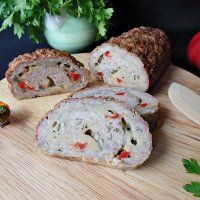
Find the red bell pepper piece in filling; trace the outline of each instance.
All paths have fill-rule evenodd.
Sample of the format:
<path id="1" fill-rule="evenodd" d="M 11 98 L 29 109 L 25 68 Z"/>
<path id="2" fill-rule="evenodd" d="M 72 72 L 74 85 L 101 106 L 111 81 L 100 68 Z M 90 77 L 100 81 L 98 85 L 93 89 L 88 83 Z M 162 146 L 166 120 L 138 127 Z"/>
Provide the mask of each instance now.
<path id="1" fill-rule="evenodd" d="M 27 85 L 24 81 L 20 81 L 22 82 L 18 82 L 18 86 L 22 89 L 26 89 L 29 88 L 27 89 L 32 90 L 36 89 L 32 86 Z"/>
<path id="2" fill-rule="evenodd" d="M 80 74 L 72 72 L 69 71 L 68 74 L 73 81 L 77 81 L 80 77 Z"/>
<path id="3" fill-rule="evenodd" d="M 103 73 L 101 72 L 96 73 L 99 75 L 97 76 L 103 77 Z"/>
<path id="4" fill-rule="evenodd" d="M 115 93 L 115 95 L 123 96 L 125 93 L 126 92 L 119 92 Z"/>
<path id="5" fill-rule="evenodd" d="M 124 151 L 121 152 L 119 156 L 120 161 L 121 159 L 130 157 L 130 152 L 128 152 L 124 150 Z"/>
<path id="6" fill-rule="evenodd" d="M 82 143 L 78 142 L 74 144 L 75 148 L 80 149 L 78 150 L 83 151 L 87 144 L 88 143 Z"/>
<path id="7" fill-rule="evenodd" d="M 145 107 L 149 104 L 146 103 L 142 103 L 141 105 L 140 103 L 140 107 L 144 108 Z"/>
<path id="8" fill-rule="evenodd" d="M 106 51 L 105 54 L 106 57 L 111 57 L 110 54 L 110 52 L 108 51 Z"/>
<path id="9" fill-rule="evenodd" d="M 106 116 L 113 119 L 119 118 L 117 117 L 121 116 L 117 113 L 114 114 L 110 116 Z"/>
<path id="10" fill-rule="evenodd" d="M 22 81 L 23 82 L 18 82 L 18 84 L 19 88 L 24 89 L 26 88 L 26 84 Z"/>
<path id="11" fill-rule="evenodd" d="M 117 80 L 119 83 L 123 82 L 123 80 L 119 78 L 117 78 Z"/>
<path id="12" fill-rule="evenodd" d="M 27 86 L 29 90 L 33 90 L 36 89 L 32 86 Z"/>

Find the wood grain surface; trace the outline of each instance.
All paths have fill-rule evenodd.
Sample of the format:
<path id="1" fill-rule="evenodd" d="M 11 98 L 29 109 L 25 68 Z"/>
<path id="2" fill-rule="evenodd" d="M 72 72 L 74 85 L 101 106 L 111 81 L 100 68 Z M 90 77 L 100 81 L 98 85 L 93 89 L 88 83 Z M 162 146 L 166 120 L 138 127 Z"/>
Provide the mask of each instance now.
<path id="1" fill-rule="evenodd" d="M 178 67 L 174 66 L 170 66 L 150 92 L 158 98 L 160 105 L 160 117 L 157 129 L 152 133 L 154 149 L 149 159 L 139 168 L 134 170 L 122 171 L 73 161 L 69 161 L 65 159 L 51 157 L 44 155 L 37 149 L 35 137 L 35 127 L 42 116 L 58 102 L 67 96 L 67 94 L 57 95 L 51 96 L 19 101 L 12 96 L 8 87 L 5 79 L 0 82 L 0 100 L 9 104 L 11 109 L 10 125 L 0 129 L 0 199 L 10 200 L 15 199 L 19 200 L 28 199 L 46 199 L 50 200 L 61 199 L 112 199 L 116 200 L 133 199 L 139 199 L 143 200 L 150 199 L 158 200 L 171 199 L 193 199 L 192 195 L 184 191 L 181 187 L 185 184 L 195 180 L 200 181 L 198 176 L 187 174 L 182 165 L 182 158 L 188 158 L 193 157 L 200 161 L 200 126 L 194 123 L 183 115 L 171 103 L 167 95 L 167 91 L 170 84 L 174 81 L 182 84 L 190 88 L 200 95 L 200 79 Z M 88 54 L 80 54 L 75 56 L 87 65 L 88 59 Z"/>

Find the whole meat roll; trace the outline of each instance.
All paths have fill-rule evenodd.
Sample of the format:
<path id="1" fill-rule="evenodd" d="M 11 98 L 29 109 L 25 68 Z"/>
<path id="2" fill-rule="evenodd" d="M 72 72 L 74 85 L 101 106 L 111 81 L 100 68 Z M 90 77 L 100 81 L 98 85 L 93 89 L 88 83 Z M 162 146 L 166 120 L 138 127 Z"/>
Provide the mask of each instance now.
<path id="1" fill-rule="evenodd" d="M 54 109 L 48 112 L 39 123 L 37 127 L 37 142 L 40 148 L 49 154 L 62 157 L 65 157 L 71 160 L 83 161 L 85 162 L 123 169 L 134 168 L 141 164 L 150 156 L 152 149 L 152 138 L 146 122 L 140 117 L 138 113 L 133 111 L 122 103 L 98 98 L 89 98 L 75 99 L 71 98 L 71 99 L 64 100 L 57 104 Z"/>
<path id="2" fill-rule="evenodd" d="M 140 115 L 149 125 L 150 130 L 154 130 L 158 117 L 158 100 L 150 94 L 146 93 L 130 88 L 116 86 L 112 86 L 104 85 L 105 86 L 101 86 L 89 88 L 76 92 L 70 97 L 75 98 L 82 98 L 89 97 L 104 98 L 112 100 L 119 101 L 123 102 L 132 109 L 136 110 Z"/>
<path id="3" fill-rule="evenodd" d="M 137 90 L 145 91 L 155 82 L 164 70 L 170 63 L 170 44 L 167 36 L 162 30 L 154 28 L 148 27 L 142 27 L 138 28 L 135 28 L 117 37 L 114 37 L 100 46 L 96 47 L 92 52 L 90 56 L 89 65 L 90 69 L 97 79 L 102 80 L 106 83 L 112 85 L 124 86 L 139 89 Z"/>
<path id="4" fill-rule="evenodd" d="M 11 91 L 16 98 L 21 99 L 33 98 L 34 97 L 71 92 L 73 92 L 83 88 L 87 85 L 89 79 L 90 71 L 84 68 L 83 64 L 78 61 L 72 56 L 66 52 L 56 50 L 52 49 L 39 49 L 34 52 L 21 55 L 14 59 L 9 65 L 9 67 L 6 73 L 6 77 L 8 81 Z"/>

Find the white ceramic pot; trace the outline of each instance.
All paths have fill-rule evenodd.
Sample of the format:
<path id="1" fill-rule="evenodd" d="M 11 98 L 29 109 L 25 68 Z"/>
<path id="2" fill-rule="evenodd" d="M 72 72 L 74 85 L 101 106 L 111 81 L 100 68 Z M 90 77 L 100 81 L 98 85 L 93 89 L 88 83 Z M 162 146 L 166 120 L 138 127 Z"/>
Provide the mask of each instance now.
<path id="1" fill-rule="evenodd" d="M 71 16 L 65 13 L 60 16 L 52 16 L 48 14 L 46 14 L 45 19 L 45 28 L 44 33 L 46 38 L 49 45 L 56 49 L 61 50 L 67 51 L 71 53 L 79 52 L 94 42 L 96 34 L 96 29 L 94 25 L 88 22 L 87 18 L 82 18 L 78 19 Z"/>

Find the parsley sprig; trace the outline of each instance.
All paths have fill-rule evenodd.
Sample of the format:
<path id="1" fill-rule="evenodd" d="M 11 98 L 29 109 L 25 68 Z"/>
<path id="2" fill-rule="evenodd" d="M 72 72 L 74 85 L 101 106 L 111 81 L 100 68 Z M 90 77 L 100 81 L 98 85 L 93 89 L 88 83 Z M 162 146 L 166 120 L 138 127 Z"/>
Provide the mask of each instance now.
<path id="1" fill-rule="evenodd" d="M 44 0 L 0 0 L 0 18 L 3 21 L 1 26 L 0 31 L 4 30 L 10 27 L 14 27 L 14 34 L 20 38 L 24 33 L 26 28 L 27 28 L 31 39 L 38 43 L 38 42 L 42 41 L 43 37 L 44 23 L 44 17 L 47 12 L 53 15 L 60 14 L 61 8 L 66 10 L 66 12 L 77 18 L 85 17 L 90 22 L 94 24 L 98 31 L 97 35 L 97 39 L 100 39 L 101 37 L 105 37 L 108 29 L 108 23 L 113 14 L 113 8 L 106 8 L 105 4 L 105 0 Z"/>
<path id="2" fill-rule="evenodd" d="M 200 182 L 192 182 L 189 184 L 187 184 L 182 187 L 188 192 L 193 193 L 193 196 L 198 197 L 200 197 Z"/>
<path id="3" fill-rule="evenodd" d="M 191 158 L 189 160 L 187 159 L 183 159 L 182 161 L 187 173 L 190 173 L 200 175 L 200 166 L 196 160 Z M 183 188 L 187 191 L 194 194 L 193 195 L 193 196 L 198 197 L 200 197 L 200 182 L 194 181 L 196 182 L 192 182 L 189 184 L 184 185 Z"/>
<path id="4" fill-rule="evenodd" d="M 183 164 L 187 172 L 190 173 L 196 174 L 200 175 L 200 167 L 198 163 L 195 159 L 190 158 L 189 160 L 185 159 L 183 159 Z"/>

